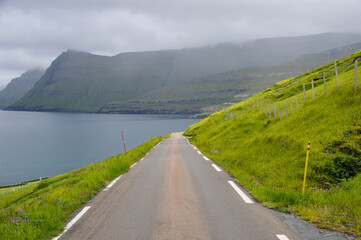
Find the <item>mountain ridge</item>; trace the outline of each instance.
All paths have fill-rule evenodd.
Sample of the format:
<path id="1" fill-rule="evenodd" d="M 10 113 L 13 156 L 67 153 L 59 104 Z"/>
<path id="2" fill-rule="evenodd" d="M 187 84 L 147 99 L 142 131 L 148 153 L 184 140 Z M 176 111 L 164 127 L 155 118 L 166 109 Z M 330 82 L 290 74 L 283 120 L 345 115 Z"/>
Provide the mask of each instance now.
<path id="1" fill-rule="evenodd" d="M 0 92 L 0 108 L 3 108 L 8 106 L 15 102 L 22 97 L 23 97 L 26 92 L 31 89 L 44 73 L 45 71 L 41 69 L 35 69 L 27 71 L 20 76 L 11 80 L 9 84 L 3 88 Z"/>
<path id="2" fill-rule="evenodd" d="M 193 104 L 186 109 L 193 114 L 199 114 L 200 112 L 211 113 L 220 110 L 227 105 L 218 105 L 223 102 L 234 102 L 248 97 L 255 93 L 264 89 L 281 80 L 293 77 L 332 61 L 349 55 L 361 48 L 361 42 L 356 44 L 329 50 L 314 54 L 307 54 L 299 57 L 294 60 L 281 65 L 264 67 L 254 67 L 235 70 L 203 76 L 199 78 L 192 79 L 152 91 L 136 99 L 126 102 L 112 102 L 101 108 L 99 112 L 106 112 L 110 113 L 115 112 L 134 113 L 140 113 L 143 106 L 144 111 L 149 113 L 152 108 L 156 109 L 160 112 L 171 113 L 181 113 L 185 106 L 181 107 L 177 110 L 169 107 L 177 102 L 181 106 L 190 103 Z M 215 101 L 217 94 L 217 90 L 219 98 Z M 131 106 L 132 112 L 126 106 Z M 181 88 L 182 95 L 178 96 Z"/>
<path id="3" fill-rule="evenodd" d="M 122 103 L 140 98 L 144 95 L 158 89 L 184 82 L 188 80 L 232 70 L 258 66 L 268 66 L 291 61 L 300 56 L 300 51 L 305 54 L 312 53 L 312 49 L 321 49 L 328 50 L 330 46 L 339 47 L 343 44 L 352 42 L 357 40 L 361 43 L 361 35 L 333 34 L 322 34 L 313 36 L 303 36 L 307 41 L 301 45 L 298 37 L 284 38 L 282 44 L 277 44 L 277 40 L 263 40 L 245 44 L 233 44 L 171 50 L 122 53 L 112 56 L 101 56 L 89 53 L 70 50 L 63 53 L 56 58 L 40 80 L 18 101 L 6 109 L 11 110 L 52 111 L 65 111 L 98 112 L 110 103 L 118 102 Z M 269 44 L 263 46 L 259 45 L 265 42 Z M 124 111 L 132 111 L 131 107 Z M 327 39 L 331 36 L 336 39 Z"/>

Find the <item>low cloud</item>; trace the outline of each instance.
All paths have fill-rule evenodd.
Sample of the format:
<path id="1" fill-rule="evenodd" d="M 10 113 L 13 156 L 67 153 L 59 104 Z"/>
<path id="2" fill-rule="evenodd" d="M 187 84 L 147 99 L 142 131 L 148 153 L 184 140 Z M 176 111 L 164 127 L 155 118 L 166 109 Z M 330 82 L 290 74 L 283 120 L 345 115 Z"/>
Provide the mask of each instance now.
<path id="1" fill-rule="evenodd" d="M 361 2 L 357 0 L 321 0 L 315 1 L 277 0 L 273 1 L 263 0 L 246 1 L 234 0 L 185 0 L 181 1 L 169 0 L 125 0 L 121 1 L 111 0 L 85 0 L 63 1 L 33 0 L 0 1 L 0 85 L 7 83 L 10 79 L 19 75 L 30 68 L 39 67 L 46 68 L 57 55 L 68 49 L 75 49 L 105 55 L 114 55 L 121 52 L 165 49 L 198 46 L 223 42 L 239 42 L 256 38 L 303 35 L 327 32 L 360 32 L 361 15 L 359 13 Z"/>

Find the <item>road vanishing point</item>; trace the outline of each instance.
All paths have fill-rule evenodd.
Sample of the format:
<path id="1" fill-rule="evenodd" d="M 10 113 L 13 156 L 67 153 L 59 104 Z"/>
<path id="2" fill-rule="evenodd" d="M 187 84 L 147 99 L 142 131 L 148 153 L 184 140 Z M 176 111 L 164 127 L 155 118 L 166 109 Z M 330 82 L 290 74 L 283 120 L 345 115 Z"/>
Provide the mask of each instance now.
<path id="1" fill-rule="evenodd" d="M 54 239 L 66 240 L 87 239 L 106 240 L 110 239 L 125 240 L 146 239 L 163 240 L 167 239 L 182 240 L 205 239 L 226 240 L 230 239 L 245 240 L 291 240 L 304 239 L 297 234 L 285 223 L 282 215 L 276 211 L 264 207 L 259 203 L 233 178 L 219 166 L 205 156 L 185 139 L 180 133 L 176 133 L 169 139 L 165 139 L 127 172 L 116 179 L 94 197 L 77 215 L 67 226 L 65 232 Z"/>

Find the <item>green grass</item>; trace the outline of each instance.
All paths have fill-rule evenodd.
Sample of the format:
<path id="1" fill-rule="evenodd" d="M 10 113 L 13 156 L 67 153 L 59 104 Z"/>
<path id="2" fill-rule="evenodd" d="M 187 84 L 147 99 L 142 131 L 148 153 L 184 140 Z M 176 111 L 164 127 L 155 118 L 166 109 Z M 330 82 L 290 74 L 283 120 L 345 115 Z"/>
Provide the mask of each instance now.
<path id="1" fill-rule="evenodd" d="M 356 56 L 361 56 L 361 50 L 354 54 L 337 62 L 339 68 L 340 90 L 336 86 L 333 63 L 321 67 L 296 77 L 282 81 L 254 96 L 254 100 L 259 99 L 267 102 L 271 101 L 273 112 L 273 104 L 282 106 L 282 120 L 272 114 L 272 118 L 263 110 L 255 110 L 252 97 L 208 117 L 188 128 L 184 135 L 191 136 L 191 141 L 208 156 L 228 170 L 266 206 L 288 212 L 296 213 L 304 219 L 315 223 L 320 227 L 327 228 L 349 233 L 361 237 L 361 196 L 360 192 L 361 180 L 361 86 L 354 91 L 354 68 L 353 61 Z M 301 193 L 307 145 L 308 141 L 312 142 L 311 147 L 306 191 L 303 197 Z M 311 79 L 319 79 L 323 83 L 322 76 L 325 70 L 328 94 L 324 96 L 323 84 L 317 86 L 315 90 L 316 97 L 313 101 L 310 86 Z M 307 101 L 303 103 L 303 84 L 307 85 Z M 296 96 L 299 100 L 300 110 L 296 111 Z M 285 113 L 285 103 L 288 107 L 288 117 Z M 290 113 L 290 106 L 292 102 L 294 112 Z"/>
<path id="2" fill-rule="evenodd" d="M 181 113 L 190 114 L 204 112 L 199 110 L 205 107 L 226 102 L 236 102 L 251 94 L 260 91 L 282 79 L 297 75 L 314 66 L 319 66 L 327 62 L 334 54 L 342 55 L 356 47 L 350 46 L 326 52 L 309 55 L 294 59 L 296 57 L 306 53 L 329 49 L 357 41 L 358 37 L 348 36 L 348 41 L 341 40 L 340 35 L 330 34 L 320 35 L 297 38 L 291 38 L 287 42 L 282 42 L 286 39 L 266 39 L 243 45 L 213 46 L 189 49 L 131 53 L 124 53 L 111 57 L 99 56 L 83 52 L 67 51 L 54 60 L 41 79 L 20 99 L 15 100 L 7 109 L 18 110 L 47 111 L 115 112 L 170 113 Z"/>
<path id="3" fill-rule="evenodd" d="M 161 136 L 150 140 L 127 152 L 127 155 L 122 154 L 105 159 L 105 160 L 71 172 L 55 177 L 44 180 L 40 182 L 22 186 L 15 191 L 5 192 L 6 190 L 2 188 L 3 194 L 0 194 L 0 239 L 48 239 L 62 232 L 70 214 L 80 207 L 93 197 L 97 192 L 111 182 L 114 178 L 127 171 L 132 164 L 142 158 L 150 149 L 161 141 Z"/>
<path id="4" fill-rule="evenodd" d="M 30 187 L 39 183 L 40 181 L 40 180 L 38 181 L 34 181 L 19 185 L 15 186 L 11 186 L 2 188 L 0 188 L 0 196 L 4 196 L 3 195 L 19 191 Z"/>

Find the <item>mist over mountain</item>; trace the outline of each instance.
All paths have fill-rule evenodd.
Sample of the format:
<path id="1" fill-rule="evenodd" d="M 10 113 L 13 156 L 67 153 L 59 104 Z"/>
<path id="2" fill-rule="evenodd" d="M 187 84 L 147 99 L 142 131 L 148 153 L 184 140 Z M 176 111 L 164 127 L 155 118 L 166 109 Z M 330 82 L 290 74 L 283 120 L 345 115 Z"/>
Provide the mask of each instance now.
<path id="1" fill-rule="evenodd" d="M 0 108 L 3 108 L 12 104 L 24 96 L 25 93 L 30 90 L 41 77 L 44 73 L 46 71 L 38 69 L 33 69 L 35 70 L 30 70 L 26 72 L 19 77 L 12 80 L 11 81 L 6 87 L 0 91 Z"/>
<path id="2" fill-rule="evenodd" d="M 55 59 L 38 82 L 19 101 L 7 108 L 11 110 L 109 112 L 166 113 L 189 113 L 200 112 L 200 108 L 232 100 L 236 95 L 251 94 L 257 90 L 263 89 L 278 81 L 295 75 L 313 65 L 321 65 L 335 56 L 348 51 L 340 47 L 361 42 L 361 35 L 353 34 L 328 33 L 315 35 L 297 37 L 262 39 L 240 44 L 223 44 L 194 48 L 145 52 L 123 53 L 110 57 L 70 50 L 63 53 Z M 337 48 L 333 52 L 311 55 L 319 52 Z M 276 66 L 287 63 L 288 67 Z M 148 108 L 144 102 L 151 102 Z"/>

